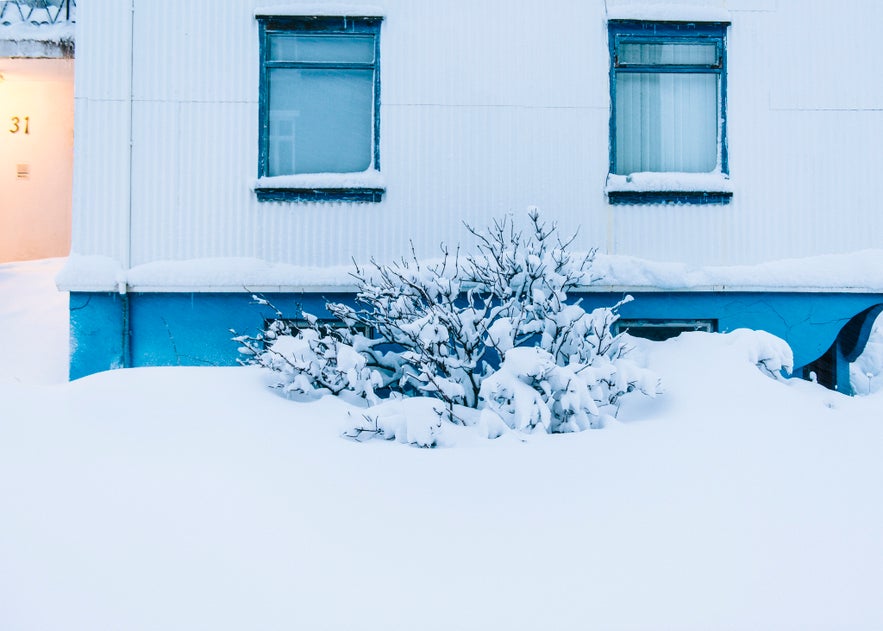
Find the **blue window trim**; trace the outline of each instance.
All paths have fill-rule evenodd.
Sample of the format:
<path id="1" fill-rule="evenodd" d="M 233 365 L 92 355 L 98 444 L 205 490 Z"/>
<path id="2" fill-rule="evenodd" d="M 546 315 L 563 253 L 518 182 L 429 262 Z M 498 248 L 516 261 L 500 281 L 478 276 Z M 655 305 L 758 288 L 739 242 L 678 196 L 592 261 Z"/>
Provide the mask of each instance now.
<path id="1" fill-rule="evenodd" d="M 286 62 L 269 62 L 270 36 L 280 32 L 317 32 L 329 34 L 346 34 L 369 33 L 374 34 L 374 84 L 372 169 L 380 172 L 380 29 L 383 17 L 374 16 L 257 16 L 259 27 L 260 55 L 259 100 L 259 125 L 258 178 L 268 177 L 269 170 L 269 68 L 285 66 Z M 302 202 L 317 201 L 378 202 L 382 200 L 384 189 L 372 188 L 336 188 L 256 187 L 255 192 L 259 201 L 277 201 Z"/>
<path id="2" fill-rule="evenodd" d="M 378 188 L 282 188 L 277 187 L 273 188 L 255 188 L 257 199 L 264 202 L 353 202 L 366 203 L 382 201 L 385 190 Z"/>
<path id="3" fill-rule="evenodd" d="M 723 205 L 729 203 L 733 194 L 729 191 L 615 191 L 608 191 L 608 199 L 611 204 L 622 205 L 652 205 L 665 204 L 676 205 L 680 204 L 701 205 Z"/>
<path id="4" fill-rule="evenodd" d="M 610 60 L 609 80 L 611 101 L 609 128 L 609 173 L 614 174 L 616 151 L 616 73 L 643 72 L 696 72 L 697 67 L 703 71 L 718 74 L 720 87 L 719 116 L 721 121 L 718 144 L 721 173 L 729 176 L 727 120 L 727 57 L 726 34 L 730 22 L 676 22 L 633 20 L 609 20 L 608 25 L 608 41 Z M 671 65 L 661 68 L 657 66 L 649 67 L 636 64 L 618 65 L 616 52 L 618 42 L 631 41 L 646 43 L 666 43 L 674 41 L 681 43 L 716 43 L 720 63 L 703 67 L 693 65 L 685 66 Z M 610 191 L 607 198 L 611 204 L 728 204 L 732 197 L 732 192 L 726 191 Z"/>

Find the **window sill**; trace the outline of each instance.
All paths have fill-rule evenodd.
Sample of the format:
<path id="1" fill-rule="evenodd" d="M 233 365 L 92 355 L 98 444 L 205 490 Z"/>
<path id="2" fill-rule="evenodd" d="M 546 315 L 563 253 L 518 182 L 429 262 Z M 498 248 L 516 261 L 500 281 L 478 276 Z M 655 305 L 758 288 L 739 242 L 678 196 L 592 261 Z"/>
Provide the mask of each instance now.
<path id="1" fill-rule="evenodd" d="M 729 204 L 733 194 L 728 175 L 719 172 L 703 173 L 655 173 L 644 172 L 625 175 L 610 174 L 607 179 L 606 192 L 610 204 L 644 205 L 649 204 Z"/>
<path id="2" fill-rule="evenodd" d="M 257 179 L 253 187 L 259 201 L 272 202 L 341 202 L 374 203 L 382 201 L 386 188 L 382 175 L 377 170 L 368 170 L 363 172 L 349 173 L 324 173 L 263 177 Z"/>

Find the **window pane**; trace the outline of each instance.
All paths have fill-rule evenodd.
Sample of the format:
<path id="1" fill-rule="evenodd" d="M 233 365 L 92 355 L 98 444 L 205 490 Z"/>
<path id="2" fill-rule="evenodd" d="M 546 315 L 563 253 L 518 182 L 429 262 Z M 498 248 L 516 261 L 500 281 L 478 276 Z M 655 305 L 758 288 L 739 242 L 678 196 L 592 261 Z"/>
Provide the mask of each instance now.
<path id="1" fill-rule="evenodd" d="M 646 171 L 657 172 L 711 172 L 717 167 L 719 114 L 718 75 L 706 73 L 617 73 L 616 78 L 616 92 L 615 173 L 622 174 Z"/>
<path id="2" fill-rule="evenodd" d="M 309 62 L 374 63 L 374 37 L 370 35 L 359 36 L 349 35 L 311 35 L 289 34 L 273 34 L 270 41 L 270 61 Z"/>
<path id="3" fill-rule="evenodd" d="M 364 171 L 372 165 L 374 93 L 373 95 L 373 70 L 287 69 L 276 68 L 269 71 L 269 175 L 333 172 L 338 173 Z"/>
<path id="4" fill-rule="evenodd" d="M 719 64 L 717 48 L 716 43 L 645 43 L 623 42 L 618 45 L 617 58 L 619 65 L 661 65 L 665 64 L 678 65 L 694 65 L 715 66 Z"/>

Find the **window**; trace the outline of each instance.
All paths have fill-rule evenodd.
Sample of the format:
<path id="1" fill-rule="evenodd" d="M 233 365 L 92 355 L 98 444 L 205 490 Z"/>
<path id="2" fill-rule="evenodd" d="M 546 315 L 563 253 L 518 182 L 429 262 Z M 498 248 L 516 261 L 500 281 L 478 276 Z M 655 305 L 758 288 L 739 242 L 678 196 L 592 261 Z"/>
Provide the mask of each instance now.
<path id="1" fill-rule="evenodd" d="M 633 319 L 621 319 L 614 323 L 613 332 L 617 334 L 626 332 L 635 337 L 657 341 L 661 341 L 675 337 L 684 332 L 700 331 L 705 332 L 716 332 L 718 328 L 717 320 L 679 320 L 645 319 L 641 320 Z"/>
<path id="2" fill-rule="evenodd" d="M 698 203 L 721 203 L 729 199 L 726 135 L 726 23 L 649 22 L 629 20 L 613 20 L 608 23 L 611 63 L 610 176 L 608 180 L 608 193 L 611 203 L 681 202 Z"/>
<path id="3" fill-rule="evenodd" d="M 273 330 L 273 331 L 283 335 L 289 334 L 295 336 L 301 331 L 311 329 L 312 325 L 310 321 L 305 318 L 281 318 L 277 317 L 264 319 L 263 331 Z M 331 318 L 317 318 L 315 323 L 324 334 L 328 334 L 335 330 L 341 330 L 347 328 L 347 324 L 337 319 Z M 369 338 L 373 338 L 374 334 L 372 329 L 366 325 L 360 324 L 356 324 L 348 329 Z"/>
<path id="4" fill-rule="evenodd" d="M 380 201 L 383 191 L 379 176 L 379 45 L 380 17 L 326 17 L 258 16 L 261 42 L 259 179 L 256 189 L 259 199 L 273 201 Z"/>

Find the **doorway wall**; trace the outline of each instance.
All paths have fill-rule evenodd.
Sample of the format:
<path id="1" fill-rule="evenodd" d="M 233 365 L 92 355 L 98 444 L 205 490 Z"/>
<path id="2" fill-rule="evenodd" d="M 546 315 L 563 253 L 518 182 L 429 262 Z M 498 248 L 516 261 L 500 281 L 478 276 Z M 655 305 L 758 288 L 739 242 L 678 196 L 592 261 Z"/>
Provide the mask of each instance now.
<path id="1" fill-rule="evenodd" d="M 0 203 L 0 262 L 18 261 L 67 256 L 70 249 L 72 192 L 74 89 L 74 60 L 69 58 L 55 59 L 0 58 Z"/>

